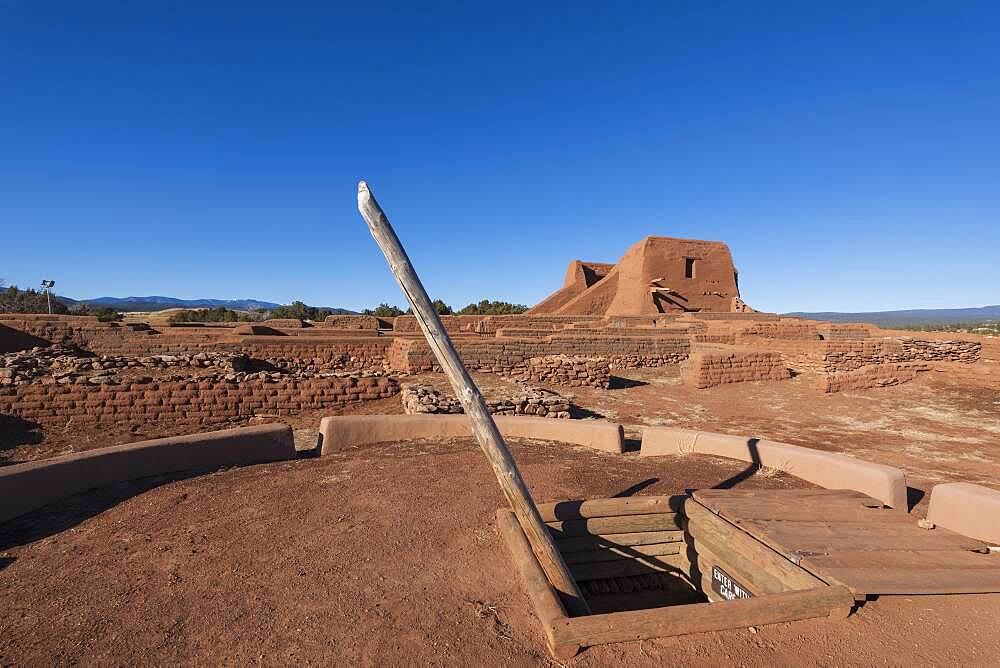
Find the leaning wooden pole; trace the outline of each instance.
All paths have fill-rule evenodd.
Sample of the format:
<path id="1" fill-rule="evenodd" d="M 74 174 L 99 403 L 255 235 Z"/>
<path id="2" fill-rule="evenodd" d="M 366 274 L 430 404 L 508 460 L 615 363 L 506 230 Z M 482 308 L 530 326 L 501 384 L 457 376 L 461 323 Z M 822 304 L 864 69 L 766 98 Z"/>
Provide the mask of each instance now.
<path id="1" fill-rule="evenodd" d="M 471 422 L 474 435 L 491 465 L 499 483 L 549 580 L 562 596 L 568 612 L 573 616 L 591 614 L 588 606 L 542 520 L 509 449 L 486 406 L 484 399 L 464 366 L 407 255 L 387 218 L 365 182 L 361 181 L 358 186 L 358 207 L 412 308 L 429 345 Z"/>

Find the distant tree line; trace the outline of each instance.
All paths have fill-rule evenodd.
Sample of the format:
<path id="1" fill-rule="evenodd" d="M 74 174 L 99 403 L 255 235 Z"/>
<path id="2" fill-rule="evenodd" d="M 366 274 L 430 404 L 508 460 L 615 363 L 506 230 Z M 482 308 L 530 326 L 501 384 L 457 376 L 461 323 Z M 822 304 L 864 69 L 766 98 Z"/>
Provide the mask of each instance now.
<path id="1" fill-rule="evenodd" d="M 529 309 L 525 305 L 499 301 L 483 300 L 477 303 L 471 303 L 456 312 L 453 308 L 442 300 L 436 298 L 432 303 L 439 315 L 511 315 L 523 313 Z M 412 309 L 403 310 L 396 306 L 385 303 L 381 303 L 373 309 L 365 309 L 362 314 L 385 318 L 390 318 L 403 315 L 412 315 Z"/>
<path id="2" fill-rule="evenodd" d="M 249 322 L 253 320 L 248 313 L 236 311 L 222 307 L 216 307 L 205 309 L 184 309 L 176 312 L 170 316 L 169 321 L 174 323 L 185 322 L 201 322 L 205 323 L 214 322 L 226 323 L 227 322 Z"/>
<path id="3" fill-rule="evenodd" d="M 96 316 L 99 321 L 104 322 L 120 321 L 123 318 L 122 313 L 111 307 L 105 306 L 92 306 L 85 304 L 78 304 L 69 309 L 69 313 L 73 315 L 89 315 Z"/>
<path id="4" fill-rule="evenodd" d="M 995 335 L 1000 335 L 1000 321 L 979 321 L 974 322 L 907 324 L 897 326 L 894 328 L 904 330 L 930 332 L 945 332 L 968 333 Z"/>
<path id="5" fill-rule="evenodd" d="M 528 306 L 521 304 L 516 304 L 500 301 L 492 301 L 484 299 L 478 303 L 472 303 L 464 307 L 458 311 L 458 315 L 512 315 L 521 314 L 528 310 Z"/>
<path id="6" fill-rule="evenodd" d="M 22 313 L 26 314 L 39 313 L 43 314 L 48 313 L 48 299 L 44 292 L 32 289 L 20 290 L 15 284 L 0 290 L 0 313 Z M 69 309 L 52 294 L 51 298 L 52 314 L 69 314 Z M 0 289 L 5 284 L 0 280 Z"/>
<path id="7" fill-rule="evenodd" d="M 277 307 L 268 311 L 268 319 L 294 319 L 315 321 L 321 321 L 334 312 L 331 309 L 308 306 L 303 301 L 293 301 L 290 305 Z"/>
<path id="8" fill-rule="evenodd" d="M 310 306 L 297 299 L 290 304 L 263 311 L 246 312 L 220 307 L 205 309 L 182 309 L 169 316 L 169 322 L 246 322 L 266 319 L 295 319 L 320 322 L 333 313 L 331 309 Z M 44 292 L 32 289 L 22 290 L 13 285 L 5 288 L 5 283 L 0 279 L 0 313 L 48 313 L 48 302 Z M 471 303 L 456 312 L 452 307 L 440 299 L 435 299 L 432 304 L 439 315 L 507 315 L 524 313 L 528 309 L 526 305 L 484 299 L 477 303 Z M 114 308 L 80 303 L 69 307 L 51 294 L 52 314 L 94 315 L 101 321 L 114 321 L 122 319 L 122 314 Z M 362 314 L 385 318 L 391 318 L 403 315 L 412 315 L 412 309 L 404 310 L 397 306 L 382 302 L 374 308 L 363 310 Z"/>

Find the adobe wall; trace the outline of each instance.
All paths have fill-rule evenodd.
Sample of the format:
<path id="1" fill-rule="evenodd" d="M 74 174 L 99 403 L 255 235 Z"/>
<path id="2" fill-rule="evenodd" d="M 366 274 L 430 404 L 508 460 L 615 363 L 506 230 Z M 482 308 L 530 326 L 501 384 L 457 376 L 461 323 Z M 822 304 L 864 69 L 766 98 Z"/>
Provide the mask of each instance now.
<path id="1" fill-rule="evenodd" d="M 699 312 L 687 313 L 682 316 L 684 318 L 692 318 L 700 320 L 717 320 L 746 321 L 776 321 L 780 319 L 779 315 L 772 313 L 758 312 L 754 311 L 746 312 L 737 312 L 721 313 L 705 311 Z"/>
<path id="2" fill-rule="evenodd" d="M 789 370 L 780 353 L 765 351 L 732 350 L 734 351 L 703 351 L 693 352 L 688 360 L 681 365 L 681 378 L 685 384 L 702 389 L 724 384 L 755 381 L 784 380 L 791 377 Z"/>
<path id="3" fill-rule="evenodd" d="M 292 429 L 282 423 L 171 437 L 96 449 L 37 461 L 0 467 L 0 523 L 69 496 L 100 487 L 135 479 L 183 471 L 202 470 L 296 458 Z"/>
<path id="4" fill-rule="evenodd" d="M 740 300 L 736 271 L 728 245 L 721 242 L 649 236 L 629 247 L 619 261 L 613 265 L 575 261 L 570 264 L 563 287 L 529 310 L 529 314 L 634 316 L 648 314 L 703 311 L 728 313 L 753 311 Z"/>
<path id="5" fill-rule="evenodd" d="M 382 366 L 392 339 L 369 331 L 350 331 L 345 335 L 333 335 L 330 329 L 313 332 L 316 328 L 295 330 L 296 336 L 278 335 L 260 336 L 236 334 L 237 327 L 167 327 L 157 330 L 140 325 L 98 322 L 93 316 L 0 315 L 0 353 L 64 343 L 101 355 L 151 356 L 216 351 L 240 352 L 257 358 L 282 360 L 301 359 L 331 368 L 356 369 Z"/>
<path id="6" fill-rule="evenodd" d="M 473 315 L 440 315 L 440 319 L 446 330 L 450 333 L 466 333 L 474 331 L 476 323 L 489 316 Z M 404 315 L 393 318 L 393 334 L 411 333 L 422 335 L 420 328 L 415 316 L 411 315 Z"/>
<path id="7" fill-rule="evenodd" d="M 821 391 L 827 393 L 884 387 L 907 382 L 914 379 L 919 372 L 930 370 L 928 363 L 918 362 L 908 363 L 896 363 L 867 365 L 853 370 L 823 374 L 819 375 L 816 385 Z"/>
<path id="8" fill-rule="evenodd" d="M 964 535 L 981 540 L 993 546 L 1000 546 L 1000 491 L 980 485 L 959 482 L 935 485 L 931 491 L 927 519 L 935 524 Z"/>
<path id="9" fill-rule="evenodd" d="M 563 287 L 532 308 L 529 312 L 536 313 L 552 313 L 559 310 L 590 287 L 608 276 L 614 269 L 614 264 L 586 262 L 575 260 L 569 264 L 564 281 Z"/>
<path id="10" fill-rule="evenodd" d="M 775 321 L 763 321 L 755 322 L 738 333 L 738 340 L 752 342 L 757 339 L 782 339 L 805 340 L 820 340 L 820 335 L 815 324 L 807 321 L 797 320 L 779 320 Z"/>
<path id="11" fill-rule="evenodd" d="M 349 378 L 328 377 L 268 382 L 261 380 L 236 382 L 213 380 L 158 381 L 142 382 L 131 380 L 112 385 L 37 383 L 0 387 L 0 414 L 9 414 L 47 426 L 63 426 L 72 419 L 72 424 L 139 424 L 156 420 L 168 420 L 179 425 L 196 425 L 216 423 L 257 414 L 288 415 L 304 410 L 326 409 L 354 402 L 395 396 L 399 391 L 398 383 L 392 378 Z"/>
<path id="12" fill-rule="evenodd" d="M 753 438 L 667 427 L 643 427 L 640 456 L 683 455 L 694 453 L 726 457 L 780 470 L 828 489 L 853 489 L 869 495 L 891 507 L 905 511 L 907 507 L 907 486 L 904 472 L 897 468 L 864 461 L 846 455 L 816 450 L 796 445 Z"/>
<path id="13" fill-rule="evenodd" d="M 325 417 L 320 421 L 321 453 L 325 455 L 350 448 L 382 442 L 407 441 L 418 439 L 447 439 L 472 437 L 472 431 L 469 419 L 463 415 L 352 415 Z M 567 443 L 620 454 L 623 449 L 623 429 L 620 424 L 594 420 L 574 420 L 541 418 L 528 416 L 497 416 L 494 421 L 505 438 L 524 438 Z"/>
<path id="14" fill-rule="evenodd" d="M 660 237 L 648 237 L 629 248 L 616 266 L 619 275 L 617 291 L 606 312 L 610 315 L 632 315 L 676 311 L 698 311 L 731 312 L 733 299 L 739 297 L 735 268 L 728 246 L 720 242 Z M 687 262 L 693 263 L 693 276 L 686 276 Z M 659 286 L 665 289 L 658 292 L 650 292 L 650 286 Z"/>
<path id="15" fill-rule="evenodd" d="M 344 329 L 375 330 L 381 329 L 382 321 L 375 316 L 361 315 L 328 315 L 320 326 L 329 328 Z"/>
<path id="16" fill-rule="evenodd" d="M 125 345 L 127 341 L 137 338 L 147 338 L 151 333 L 145 325 L 110 323 L 100 323 L 95 316 L 55 316 L 31 314 L 0 314 L 0 352 L 11 352 L 37 346 L 42 346 L 54 343 L 66 343 L 90 349 L 90 345 L 105 346 L 116 350 Z"/>
<path id="17" fill-rule="evenodd" d="M 875 335 L 877 331 L 876 327 L 860 323 L 819 323 L 815 327 L 824 340 L 855 340 L 867 338 Z"/>
<path id="18" fill-rule="evenodd" d="M 453 341 L 467 369 L 505 374 L 526 369 L 529 358 L 558 354 L 587 357 L 603 357 L 615 368 L 631 368 L 677 364 L 688 357 L 691 345 L 686 338 L 674 336 L 619 336 L 610 334 L 603 336 L 569 337 L 548 337 L 541 339 L 457 338 Z M 389 369 L 410 373 L 434 370 L 437 365 L 426 342 L 422 339 L 396 338 L 386 353 Z"/>
<path id="19" fill-rule="evenodd" d="M 509 375 L 516 379 L 530 382 L 571 387 L 587 386 L 609 388 L 611 376 L 610 365 L 606 359 L 598 357 L 576 357 L 564 355 L 548 355 L 550 356 L 535 357 L 528 359 L 524 368 L 512 371 Z"/>
<path id="20" fill-rule="evenodd" d="M 523 386 L 506 393 L 502 396 L 484 397 L 487 410 L 492 415 L 522 415 L 559 419 L 569 419 L 573 410 L 571 399 L 545 389 Z M 401 397 L 405 414 L 410 415 L 430 415 L 463 414 L 464 410 L 460 402 L 451 394 L 445 394 L 428 384 L 409 384 L 403 383 Z"/>
<path id="21" fill-rule="evenodd" d="M 302 360 L 329 368 L 353 369 L 382 367 L 393 339 L 389 337 L 326 338 L 316 337 L 248 337 L 232 348 L 255 358 L 279 362 L 283 361 Z"/>
<path id="22" fill-rule="evenodd" d="M 858 369 L 865 365 L 913 362 L 933 362 L 940 361 L 974 363 L 980 359 L 982 344 L 978 341 L 958 339 L 933 340 L 908 337 L 887 337 L 858 340 L 825 341 L 820 344 L 816 356 L 818 369 L 827 372 L 849 371 Z"/>

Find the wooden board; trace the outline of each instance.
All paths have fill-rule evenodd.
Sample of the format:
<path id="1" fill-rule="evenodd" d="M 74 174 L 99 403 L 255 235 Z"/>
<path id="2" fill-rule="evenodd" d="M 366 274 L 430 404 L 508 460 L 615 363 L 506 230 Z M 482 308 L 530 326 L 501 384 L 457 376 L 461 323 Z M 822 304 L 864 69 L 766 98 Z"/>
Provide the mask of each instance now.
<path id="1" fill-rule="evenodd" d="M 557 546 L 564 557 L 569 553 L 581 551 L 588 551 L 604 547 L 625 547 L 670 542 L 684 542 L 684 532 L 678 529 L 670 531 L 651 531 L 628 533 L 617 533 L 601 535 L 592 535 L 563 537 L 557 538 Z"/>
<path id="2" fill-rule="evenodd" d="M 544 522 L 549 522 L 592 518 L 661 513 L 675 513 L 683 506 L 684 496 L 646 496 L 587 500 L 566 501 L 538 504 L 538 511 Z"/>
<path id="3" fill-rule="evenodd" d="M 919 527 L 916 518 L 900 511 L 886 508 L 876 500 L 853 490 L 699 490 L 692 495 L 698 503 L 829 584 L 844 584 L 859 598 L 868 595 L 1000 592 L 1000 555 L 989 553 L 984 543 L 941 528 L 927 530 Z"/>
<path id="4" fill-rule="evenodd" d="M 617 533 L 633 533 L 649 531 L 672 531 L 680 528 L 680 518 L 678 514 L 672 513 L 658 513 L 654 514 L 631 515 L 616 517 L 603 517 L 584 519 L 548 522 L 546 524 L 555 538 L 575 536 L 602 535 Z"/>

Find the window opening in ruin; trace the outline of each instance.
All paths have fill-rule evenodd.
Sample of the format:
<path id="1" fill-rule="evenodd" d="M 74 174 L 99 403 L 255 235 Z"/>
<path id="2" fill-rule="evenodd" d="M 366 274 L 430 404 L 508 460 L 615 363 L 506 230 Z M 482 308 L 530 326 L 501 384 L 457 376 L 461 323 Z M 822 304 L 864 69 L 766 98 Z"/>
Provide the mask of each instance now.
<path id="1" fill-rule="evenodd" d="M 695 258 L 685 258 L 685 278 L 691 279 L 695 277 Z"/>

